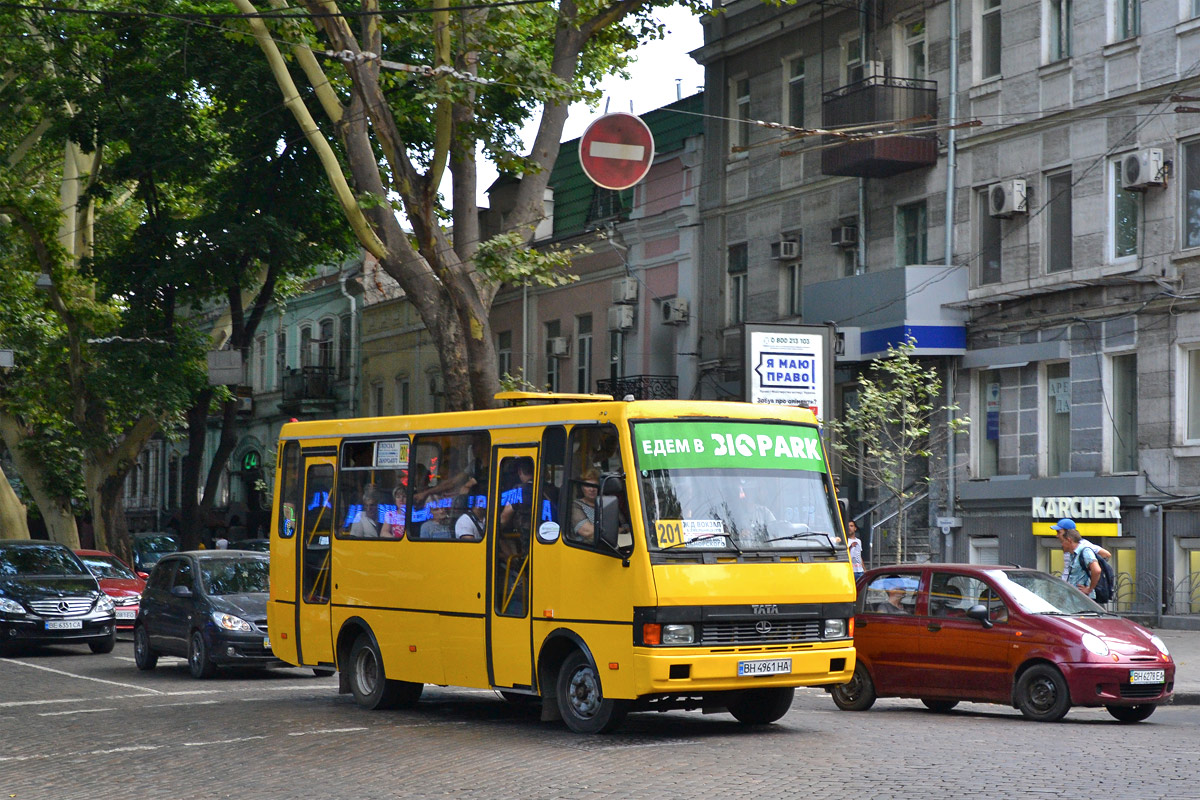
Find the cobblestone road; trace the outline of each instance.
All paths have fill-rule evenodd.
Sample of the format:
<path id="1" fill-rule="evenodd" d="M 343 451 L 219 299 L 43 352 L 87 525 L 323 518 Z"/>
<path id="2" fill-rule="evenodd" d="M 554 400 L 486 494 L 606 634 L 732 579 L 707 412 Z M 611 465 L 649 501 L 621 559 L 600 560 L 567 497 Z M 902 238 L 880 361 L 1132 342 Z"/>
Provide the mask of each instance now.
<path id="1" fill-rule="evenodd" d="M 840 713 L 821 690 L 802 690 L 781 724 L 747 730 L 725 714 L 707 716 L 694 712 L 632 715 L 618 734 L 583 738 L 508 704 L 489 692 L 430 688 L 417 710 L 367 713 L 336 692 L 336 680 L 293 669 L 222 674 L 209 681 L 192 681 L 182 660 L 164 658 L 154 672 L 141 673 L 133 666 L 131 645 L 123 640 L 111 655 L 92 655 L 82 648 L 61 648 L 0 658 L 0 798 L 31 800 L 74 798 L 233 798 L 258 800 L 304 798 L 699 798 L 714 800 L 790 798 L 1014 798 L 1023 797 L 1200 798 L 1194 755 L 1200 740 L 1200 706 L 1164 707 L 1142 725 L 1117 726 L 1103 710 L 1074 709 L 1061 724 L 1028 723 L 1014 709 L 969 704 L 947 715 L 932 714 L 915 701 L 884 700 L 867 713 Z M 1097 787 L 1087 788 L 1083 771 L 1061 766 L 1070 757 L 1097 770 Z"/>

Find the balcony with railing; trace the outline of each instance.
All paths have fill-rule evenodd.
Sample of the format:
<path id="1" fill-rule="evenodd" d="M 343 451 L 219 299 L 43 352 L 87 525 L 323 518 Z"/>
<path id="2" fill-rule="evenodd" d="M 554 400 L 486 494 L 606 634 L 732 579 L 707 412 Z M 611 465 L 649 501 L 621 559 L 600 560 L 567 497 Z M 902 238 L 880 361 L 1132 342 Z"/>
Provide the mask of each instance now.
<path id="1" fill-rule="evenodd" d="M 308 366 L 290 370 L 283 378 L 280 410 L 285 413 L 297 414 L 330 412 L 335 407 L 337 399 L 334 387 L 335 369 L 331 366 Z"/>
<path id="2" fill-rule="evenodd" d="M 664 399 L 678 399 L 678 377 L 669 375 L 637 375 L 611 379 L 597 380 L 598 393 L 612 395 L 615 399 L 620 399 L 628 395 L 637 400 Z"/>
<path id="3" fill-rule="evenodd" d="M 822 173 L 828 175 L 874 178 L 887 177 L 937 163 L 937 139 L 935 133 L 913 130 L 930 124 L 937 114 L 937 83 L 933 81 L 885 76 L 873 76 L 823 94 L 822 123 L 826 129 L 842 129 L 848 137 L 839 145 L 839 138 L 826 136 L 826 147 L 821 152 Z M 872 123 L 880 123 L 878 128 L 871 128 Z"/>

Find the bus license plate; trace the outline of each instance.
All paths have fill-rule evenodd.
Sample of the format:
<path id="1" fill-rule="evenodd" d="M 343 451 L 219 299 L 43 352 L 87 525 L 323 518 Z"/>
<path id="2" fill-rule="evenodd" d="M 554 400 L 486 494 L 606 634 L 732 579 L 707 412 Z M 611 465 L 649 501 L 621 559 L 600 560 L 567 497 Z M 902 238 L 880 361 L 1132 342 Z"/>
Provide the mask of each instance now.
<path id="1" fill-rule="evenodd" d="M 782 674 L 787 674 L 791 673 L 792 662 L 791 658 L 781 659 L 742 661 L 738 661 L 738 676 L 760 676 Z"/>
<path id="2" fill-rule="evenodd" d="M 45 630 L 78 630 L 82 629 L 82 620 L 47 620 L 45 623 Z"/>
<path id="3" fill-rule="evenodd" d="M 1130 670 L 1130 684 L 1136 685 L 1141 684 L 1156 684 L 1165 682 L 1165 670 Z"/>

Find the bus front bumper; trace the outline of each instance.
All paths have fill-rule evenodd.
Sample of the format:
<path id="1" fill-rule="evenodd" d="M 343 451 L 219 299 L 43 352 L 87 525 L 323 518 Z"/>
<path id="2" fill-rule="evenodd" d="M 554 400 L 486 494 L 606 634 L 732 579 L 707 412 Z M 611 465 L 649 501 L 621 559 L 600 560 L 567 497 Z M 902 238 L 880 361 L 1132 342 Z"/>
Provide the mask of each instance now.
<path id="1" fill-rule="evenodd" d="M 638 648 L 635 653 L 638 696 L 665 693 L 687 693 L 787 686 L 817 686 L 847 683 L 852 677 L 855 665 L 855 650 L 850 640 L 824 644 L 766 651 L 716 652 L 706 648 Z"/>

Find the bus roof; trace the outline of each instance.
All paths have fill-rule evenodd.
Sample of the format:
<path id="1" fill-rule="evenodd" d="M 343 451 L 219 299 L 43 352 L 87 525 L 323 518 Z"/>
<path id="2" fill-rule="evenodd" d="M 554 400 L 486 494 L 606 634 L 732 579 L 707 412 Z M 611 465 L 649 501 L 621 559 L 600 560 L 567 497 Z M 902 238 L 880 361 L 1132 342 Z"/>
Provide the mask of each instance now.
<path id="1" fill-rule="evenodd" d="M 508 426 L 606 422 L 617 423 L 635 419 L 724 418 L 816 424 L 815 414 L 806 408 L 724 401 L 692 400 L 644 400 L 624 401 L 602 400 L 587 394 L 590 400 L 532 404 L 503 408 L 396 416 L 344 418 L 289 422 L 280 431 L 280 439 L 358 436 L 387 432 L 394 433 L 481 429 Z"/>

